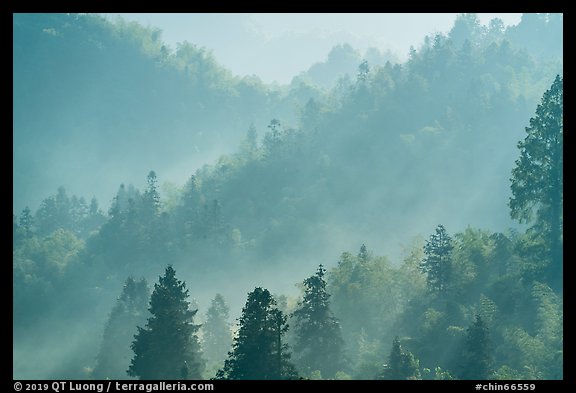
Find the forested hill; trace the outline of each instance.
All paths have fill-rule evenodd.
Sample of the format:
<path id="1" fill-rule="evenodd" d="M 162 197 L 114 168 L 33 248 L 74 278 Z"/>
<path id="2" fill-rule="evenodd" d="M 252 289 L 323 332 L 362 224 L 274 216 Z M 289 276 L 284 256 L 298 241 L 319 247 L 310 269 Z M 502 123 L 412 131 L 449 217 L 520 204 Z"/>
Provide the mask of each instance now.
<path id="1" fill-rule="evenodd" d="M 457 369 L 466 332 L 494 330 L 494 367 L 483 374 L 502 378 L 561 378 L 562 368 L 562 167 L 562 16 L 526 14 L 519 25 L 506 28 L 498 19 L 483 27 L 474 14 L 459 15 L 450 33 L 427 36 L 403 63 L 377 65 L 361 60 L 353 74 L 344 75 L 329 89 L 310 72 L 284 88 L 265 86 L 256 79 L 234 77 L 214 62 L 208 51 L 185 43 L 172 50 L 163 44 L 158 30 L 120 21 L 112 23 L 93 15 L 14 15 L 14 197 L 31 205 L 13 214 L 14 340 L 15 375 L 60 378 L 124 375 L 131 336 L 113 336 L 144 322 L 148 288 L 144 278 L 153 283 L 169 264 L 174 266 L 204 313 L 211 298 L 220 291 L 237 317 L 247 291 L 288 312 L 295 308 L 294 288 L 322 262 L 314 282 L 331 292 L 335 317 L 340 321 L 348 355 L 329 370 L 357 378 L 375 378 L 390 348 L 408 347 L 423 363 L 413 377 L 428 370 L 427 378 L 473 378 L 474 361 L 466 370 Z M 84 342 L 85 334 L 99 335 L 124 281 L 125 291 L 111 314 L 100 352 L 114 371 L 91 374 L 99 341 Z M 170 267 L 163 279 L 182 289 Z M 450 262 L 449 273 L 434 270 L 438 260 Z M 176 174 L 185 173 L 184 181 L 161 185 Z M 69 344 L 59 348 L 61 332 L 70 334 Z M 219 376 L 234 375 L 232 360 Z M 112 315 L 128 318 L 115 327 Z M 125 347 L 111 354 L 117 338 Z M 52 358 L 51 346 L 58 347 L 58 359 Z M 41 200 L 35 209 L 30 192 Z M 214 377 L 216 370 L 206 370 L 203 377 Z M 545 166 L 554 155 L 553 171 Z"/>
<path id="2" fill-rule="evenodd" d="M 525 15 L 519 25 L 506 29 L 496 20 L 483 27 L 472 15 L 459 18 L 448 35 L 428 36 L 419 48 L 411 50 L 408 63 L 378 66 L 363 62 L 356 75 L 345 77 L 326 95 L 299 79 L 284 95 L 252 80 L 235 78 L 215 63 L 208 51 L 183 43 L 173 52 L 162 43 L 160 31 L 121 21 L 110 23 L 97 16 L 55 15 L 14 15 L 14 203 L 18 212 L 26 205 L 35 206 L 58 186 L 89 198 L 95 194 L 106 209 L 121 182 L 142 185 L 149 170 L 155 169 L 160 183 L 178 177 L 184 183 L 202 163 L 212 162 L 217 152 L 237 150 L 253 122 L 255 128 L 240 153 L 230 154 L 199 173 L 205 200 L 219 200 L 224 218 L 248 242 L 264 233 L 273 240 L 304 226 L 322 238 L 312 238 L 316 248 L 340 235 L 356 244 L 362 240 L 377 244 L 388 237 L 385 247 L 406 240 L 399 234 L 427 228 L 442 217 L 447 226 L 462 228 L 470 224 L 496 229 L 512 225 L 507 218 L 508 179 L 514 160 L 517 142 L 541 94 L 561 70 L 561 20 L 556 16 Z"/>
<path id="3" fill-rule="evenodd" d="M 54 189 L 54 184 L 61 185 L 74 192 L 97 197 L 107 206 L 119 183 L 134 181 L 142 174 L 142 167 L 155 169 L 173 181 L 185 181 L 186 176 L 204 163 L 212 161 L 223 153 L 233 151 L 251 123 L 262 128 L 275 116 L 292 122 L 296 120 L 295 104 L 318 94 L 312 89 L 267 87 L 256 77 L 236 77 L 216 63 L 209 49 L 185 42 L 172 49 L 162 41 L 160 30 L 121 20 L 109 21 L 97 15 L 57 14 L 15 14 L 13 18 L 14 144 L 14 208 L 19 211 L 27 205 L 37 207 L 44 196 Z"/>

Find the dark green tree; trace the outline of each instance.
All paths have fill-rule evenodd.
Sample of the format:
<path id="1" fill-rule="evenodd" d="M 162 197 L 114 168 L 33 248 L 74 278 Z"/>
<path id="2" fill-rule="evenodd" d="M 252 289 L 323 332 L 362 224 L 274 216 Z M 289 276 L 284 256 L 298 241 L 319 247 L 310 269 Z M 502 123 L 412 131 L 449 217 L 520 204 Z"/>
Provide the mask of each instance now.
<path id="1" fill-rule="evenodd" d="M 333 378 L 336 372 L 341 371 L 343 364 L 343 341 L 339 322 L 333 315 L 330 309 L 330 296 L 327 292 L 324 277 L 326 271 L 321 264 L 316 273 L 303 282 L 304 295 L 293 315 L 295 320 L 296 342 L 294 348 L 296 365 L 308 375 L 313 372 L 318 370 L 324 378 Z"/>
<path id="2" fill-rule="evenodd" d="M 206 321 L 202 327 L 203 335 L 202 346 L 204 356 L 209 363 L 219 363 L 223 362 L 232 344 L 232 337 L 230 327 L 228 320 L 229 316 L 229 308 L 221 294 L 217 294 L 211 303 L 206 315 Z"/>
<path id="3" fill-rule="evenodd" d="M 285 315 L 277 309 L 275 301 L 267 289 L 257 287 L 249 294 L 240 319 L 238 333 L 234 340 L 233 349 L 228 355 L 223 368 L 217 372 L 216 379 L 247 380 L 268 380 L 291 379 L 297 378 L 297 374 L 293 365 L 290 361 L 290 355 L 287 344 L 283 343 L 282 339 L 288 328 Z"/>
<path id="4" fill-rule="evenodd" d="M 412 353 L 403 349 L 397 336 L 396 336 L 393 341 L 392 347 L 387 364 L 386 364 L 381 378 L 387 380 L 397 380 L 420 379 L 419 363 Z"/>
<path id="5" fill-rule="evenodd" d="M 557 75 L 552 85 L 544 94 L 541 101 L 536 110 L 536 116 L 530 119 L 530 125 L 525 129 L 527 134 L 526 138 L 517 144 L 521 154 L 512 173 L 511 184 L 512 196 L 509 202 L 511 217 L 522 222 L 531 222 L 535 219 L 535 224 L 532 229 L 543 239 L 549 256 L 551 278 L 554 284 L 561 285 L 563 255 L 562 251 L 563 207 L 563 78 Z"/>
<path id="6" fill-rule="evenodd" d="M 427 285 L 430 292 L 438 294 L 445 294 L 449 288 L 452 271 L 452 251 L 453 249 L 452 240 L 442 225 L 438 225 L 435 231 L 426 242 L 424 249 L 425 256 L 421 263 L 420 269 L 427 275 Z"/>
<path id="7" fill-rule="evenodd" d="M 114 306 L 105 327 L 96 365 L 92 373 L 94 379 L 124 379 L 126 375 L 126 370 L 130 363 L 131 353 L 130 346 L 138 325 L 146 323 L 147 309 L 150 293 L 148 285 L 145 279 L 137 281 L 130 277 L 125 282 L 121 295 Z"/>
<path id="8" fill-rule="evenodd" d="M 151 297 L 149 310 L 152 315 L 148 320 L 145 328 L 138 326 L 138 331 L 131 346 L 134 353 L 128 371 L 128 375 L 145 379 L 200 379 L 205 366 L 196 333 L 200 327 L 192 322 L 198 310 L 189 310 L 188 291 L 184 282 L 176 279 L 174 268 L 168 266 L 163 277 L 158 278 L 160 283 L 156 283 Z"/>
<path id="9" fill-rule="evenodd" d="M 484 380 L 489 379 L 492 372 L 492 359 L 490 349 L 489 329 L 483 319 L 477 314 L 475 321 L 467 330 L 461 370 L 460 369 L 459 379 L 467 379 Z"/>

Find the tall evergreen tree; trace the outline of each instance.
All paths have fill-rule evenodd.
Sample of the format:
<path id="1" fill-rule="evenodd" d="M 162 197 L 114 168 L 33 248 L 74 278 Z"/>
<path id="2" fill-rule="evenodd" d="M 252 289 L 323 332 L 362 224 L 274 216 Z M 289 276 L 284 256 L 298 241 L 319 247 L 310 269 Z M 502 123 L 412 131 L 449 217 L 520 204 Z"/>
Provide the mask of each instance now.
<path id="1" fill-rule="evenodd" d="M 382 379 L 391 380 L 420 379 L 419 363 L 412 353 L 403 349 L 397 336 L 394 339 L 388 362 L 385 366 L 384 371 L 382 375 Z"/>
<path id="2" fill-rule="evenodd" d="M 203 335 L 202 346 L 204 356 L 209 363 L 220 363 L 224 361 L 232 344 L 232 337 L 230 327 L 228 320 L 229 316 L 229 308 L 221 294 L 217 294 L 211 303 L 206 315 L 206 321 L 202 327 Z"/>
<path id="3" fill-rule="evenodd" d="M 97 359 L 97 363 L 91 375 L 96 379 L 125 379 L 126 375 L 126 370 L 130 363 L 131 353 L 130 347 L 133 337 L 137 330 L 137 326 L 145 323 L 147 312 L 147 305 L 150 295 L 148 285 L 145 279 L 137 281 L 130 277 L 125 282 L 122 292 L 115 305 L 106 324 L 100 349 Z"/>
<path id="4" fill-rule="evenodd" d="M 246 380 L 272 380 L 297 378 L 297 374 L 293 365 L 290 361 L 290 355 L 287 344 L 283 343 L 282 339 L 288 328 L 285 315 L 276 308 L 276 303 L 272 296 L 267 289 L 258 287 L 248 294 L 248 298 L 240 319 L 238 333 L 234 340 L 233 348 L 225 362 L 223 369 L 219 370 L 216 379 Z"/>
<path id="5" fill-rule="evenodd" d="M 188 291 L 184 282 L 176 279 L 174 268 L 168 266 L 163 277 L 158 278 L 160 283 L 156 283 L 151 297 L 149 310 L 152 315 L 148 320 L 145 328 L 138 326 L 138 330 L 131 347 L 134 353 L 127 375 L 147 379 L 200 379 L 205 366 L 202 357 L 200 347 L 196 333 L 201 326 L 193 324 L 193 319 L 198 310 L 189 310 Z"/>
<path id="6" fill-rule="evenodd" d="M 562 249 L 563 209 L 563 78 L 558 75 L 549 90 L 544 93 L 541 103 L 537 106 L 536 116 L 530 119 L 530 125 L 525 129 L 527 134 L 526 138 L 517 144 L 521 154 L 512 173 L 511 184 L 512 196 L 509 202 L 511 217 L 522 222 L 530 222 L 535 219 L 533 230 L 542 236 L 547 248 L 550 264 L 551 278 L 554 285 L 561 285 L 563 256 Z"/>
<path id="7" fill-rule="evenodd" d="M 452 240 L 442 225 L 438 225 L 435 231 L 426 242 L 424 249 L 425 256 L 420 266 L 422 271 L 427 274 L 427 282 L 428 288 L 432 293 L 442 294 L 446 293 L 449 288 L 452 270 L 452 251 L 453 249 Z"/>
<path id="8" fill-rule="evenodd" d="M 475 321 L 467 330 L 467 334 L 465 344 L 465 349 L 463 355 L 462 366 L 459 377 L 461 379 L 468 379 L 485 380 L 489 378 L 491 373 L 492 361 L 490 350 L 489 330 L 486 324 L 480 315 L 476 315 Z"/>
<path id="9" fill-rule="evenodd" d="M 293 314 L 297 336 L 296 343 L 294 347 L 296 364 L 307 374 L 318 370 L 324 378 L 333 378 L 336 372 L 341 371 L 343 364 L 343 341 L 339 322 L 333 315 L 330 309 L 330 296 L 327 292 L 324 277 L 326 271 L 321 264 L 316 273 L 303 282 L 304 296 L 297 309 Z"/>

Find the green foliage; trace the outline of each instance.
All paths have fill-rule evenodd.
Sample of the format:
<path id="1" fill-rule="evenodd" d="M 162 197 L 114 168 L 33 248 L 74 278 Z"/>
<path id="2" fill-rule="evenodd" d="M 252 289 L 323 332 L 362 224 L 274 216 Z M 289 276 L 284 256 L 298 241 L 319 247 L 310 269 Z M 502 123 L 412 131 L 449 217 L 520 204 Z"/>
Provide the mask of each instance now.
<path id="1" fill-rule="evenodd" d="M 452 374 L 448 371 L 443 370 L 442 368 L 438 366 L 434 370 L 434 374 L 432 377 L 432 371 L 428 368 L 424 368 L 422 374 L 423 374 L 423 378 L 421 379 L 429 380 L 427 379 L 440 380 L 453 380 L 454 378 Z"/>
<path id="2" fill-rule="evenodd" d="M 334 378 L 336 380 L 350 380 L 352 379 L 350 375 L 342 371 L 337 371 Z"/>
<path id="3" fill-rule="evenodd" d="M 464 353 L 462 363 L 462 368 L 459 373 L 459 379 L 469 379 L 482 380 L 489 379 L 492 373 L 492 350 L 488 327 L 479 314 L 477 315 L 475 321 L 467 330 Z"/>
<path id="4" fill-rule="evenodd" d="M 145 328 L 138 326 L 138 331 L 131 346 L 134 356 L 128 369 L 128 375 L 146 380 L 151 379 L 200 379 L 205 366 L 201 353 L 200 346 L 196 333 L 201 325 L 193 325 L 193 319 L 198 310 L 189 310 L 188 293 L 185 283 L 176 279 L 174 268 L 168 266 L 163 277 L 159 277 L 159 282 L 154 285 L 154 290 L 151 296 L 149 309 L 151 316 L 148 320 Z"/>
<path id="5" fill-rule="evenodd" d="M 330 308 L 330 296 L 327 292 L 324 277 L 326 271 L 321 264 L 316 273 L 303 282 L 304 295 L 302 300 L 298 303 L 297 308 L 292 315 L 294 319 L 297 338 L 294 346 L 295 362 L 304 375 L 319 371 L 324 378 L 333 378 L 336 372 L 341 370 L 343 366 L 343 341 L 339 322 L 333 315 Z"/>
<path id="6" fill-rule="evenodd" d="M 442 225 L 438 225 L 434 233 L 426 243 L 424 247 L 425 258 L 422 260 L 421 267 L 422 271 L 426 274 L 427 280 L 428 288 L 431 293 L 444 295 L 452 287 L 452 251 L 453 249 L 452 240 Z"/>
<path id="7" fill-rule="evenodd" d="M 367 240 L 390 252 L 391 258 L 374 254 L 362 245 L 358 254 L 345 252 L 326 276 L 322 270 L 305 281 L 292 332 L 287 332 L 286 305 L 259 287 L 249 295 L 232 350 L 217 377 L 231 379 L 296 379 L 286 343 L 288 333 L 296 336 L 296 362 L 310 378 L 369 379 L 380 373 L 392 340 L 387 377 L 416 378 L 421 364 L 424 379 L 481 378 L 561 379 L 563 375 L 563 319 L 561 287 L 562 203 L 562 77 L 552 78 L 562 72 L 561 53 L 555 45 L 545 46 L 539 36 L 558 37 L 561 15 L 525 15 L 519 25 L 505 28 L 498 19 L 483 27 L 475 14 L 460 15 L 449 34 L 427 37 L 404 64 L 378 62 L 345 45 L 334 48 L 328 59 L 282 88 L 266 86 L 256 77 L 234 78 L 217 64 L 209 50 L 184 42 L 173 50 L 162 42 L 160 31 L 124 21 L 110 22 L 96 15 L 31 14 L 14 16 L 14 164 L 25 176 L 15 172 L 15 201 L 39 167 L 48 174 L 52 161 L 39 153 L 51 151 L 51 157 L 70 158 L 59 142 L 64 141 L 78 154 L 96 147 L 100 153 L 92 167 L 103 168 L 105 187 L 97 182 L 98 172 L 70 162 L 98 193 L 136 171 L 142 173 L 141 157 L 171 169 L 180 158 L 218 149 L 220 140 L 240 144 L 239 150 L 197 170 L 181 190 L 159 193 L 156 172 L 150 171 L 142 193 L 130 185 L 120 187 L 105 218 L 96 201 L 68 195 L 63 187 L 44 200 L 34 214 L 28 208 L 13 218 L 14 335 L 28 342 L 32 325 L 43 331 L 45 318 L 75 315 L 79 309 L 93 310 L 127 275 L 150 276 L 160 261 L 185 263 L 203 278 L 212 273 L 274 269 L 287 261 L 315 260 Z M 201 335 L 210 370 L 203 370 L 193 317 L 184 286 L 169 268 L 155 288 L 148 324 L 137 331 L 131 373 L 141 378 L 201 378 L 220 365 L 231 339 L 225 303 L 216 296 Z M 394 254 L 397 239 L 419 232 L 417 224 L 433 215 L 459 228 L 470 222 L 479 227 L 502 228 L 509 225 L 503 200 L 508 197 L 507 178 L 523 125 L 547 87 L 526 134 L 512 180 L 511 217 L 534 224 L 527 233 L 497 233 L 469 227 L 449 237 L 441 225 L 425 244 L 420 239 L 404 251 L 401 264 Z M 124 365 L 122 336 L 144 321 L 134 322 L 138 307 L 125 303 L 137 294 L 119 300 L 108 321 L 94 375 L 111 375 Z M 346 345 L 346 357 L 342 350 L 337 319 Z M 79 135 L 77 124 L 95 132 Z M 94 159 L 82 153 L 82 165 Z"/>
<path id="8" fill-rule="evenodd" d="M 297 379 L 297 374 L 294 367 L 290 361 L 291 356 L 287 346 L 281 339 L 289 328 L 286 322 L 287 317 L 276 307 L 276 302 L 267 289 L 258 287 L 249 293 L 246 304 L 242 310 L 242 315 L 239 320 L 238 332 L 234 340 L 233 349 L 226 360 L 222 369 L 217 372 L 216 379 L 249 380 L 264 380 Z"/>
<path id="9" fill-rule="evenodd" d="M 512 193 L 509 204 L 511 216 L 521 222 L 528 222 L 535 221 L 534 230 L 546 240 L 544 244 L 549 254 L 550 270 L 556 286 L 561 286 L 562 268 L 563 187 L 563 78 L 557 75 L 552 85 L 544 94 L 541 101 L 536 110 L 536 116 L 530 119 L 530 126 L 526 128 L 527 137 L 517 145 L 520 150 L 520 157 L 516 162 L 516 166 L 512 171 L 511 187 Z"/>
<path id="10" fill-rule="evenodd" d="M 563 375 L 562 367 L 563 351 L 563 324 L 562 301 L 548 285 L 536 282 L 530 287 L 528 295 L 527 312 L 535 313 L 533 324 L 526 324 L 522 327 L 508 327 L 502 332 L 505 339 L 505 351 L 508 355 L 506 359 L 508 365 L 516 370 L 526 379 L 561 379 Z M 511 352 L 518 356 L 510 356 Z"/>
<path id="11" fill-rule="evenodd" d="M 62 229 L 74 233 L 75 236 L 85 239 L 94 231 L 99 229 L 106 219 L 98 208 L 98 201 L 93 197 L 89 207 L 84 198 L 73 195 L 69 198 L 64 187 L 59 187 L 56 195 L 50 196 L 44 199 L 36 212 L 33 216 L 30 209 L 27 206 L 22 212 L 19 220 L 21 236 L 29 238 L 33 235 L 44 237 L 48 236 L 58 229 Z"/>
<path id="12" fill-rule="evenodd" d="M 395 272 L 385 257 L 371 257 L 364 246 L 357 257 L 347 252 L 342 254 L 337 266 L 329 273 L 328 290 L 332 297 L 332 303 L 335 316 L 341 319 L 342 330 L 346 340 L 351 346 L 351 356 L 358 351 L 354 342 L 358 343 L 357 339 L 363 329 L 369 338 L 378 337 L 392 325 L 395 314 L 401 306 L 397 301 L 401 295 L 394 284 Z"/>
<path id="13" fill-rule="evenodd" d="M 420 379 L 419 361 L 414 358 L 413 354 L 403 349 L 401 345 L 398 337 L 395 337 L 392 344 L 392 348 L 388 360 L 388 362 L 385 366 L 381 378 L 387 380 L 397 380 Z"/>

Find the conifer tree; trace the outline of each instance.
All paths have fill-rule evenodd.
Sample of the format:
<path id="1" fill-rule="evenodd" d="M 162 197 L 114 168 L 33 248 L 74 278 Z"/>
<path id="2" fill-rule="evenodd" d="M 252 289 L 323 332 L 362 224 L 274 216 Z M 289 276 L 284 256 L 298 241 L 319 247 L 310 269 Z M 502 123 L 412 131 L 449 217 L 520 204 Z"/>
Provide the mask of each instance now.
<path id="1" fill-rule="evenodd" d="M 196 334 L 200 327 L 192 322 L 198 310 L 189 310 L 188 291 L 184 282 L 176 279 L 174 269 L 169 265 L 163 275 L 156 284 L 151 297 L 149 310 L 152 315 L 144 328 L 139 326 L 131 347 L 135 353 L 128 371 L 128 375 L 147 380 L 154 379 L 200 379 L 205 366 L 201 353 L 199 342 Z"/>
<path id="2" fill-rule="evenodd" d="M 550 277 L 555 286 L 561 286 L 563 267 L 562 237 L 563 223 L 563 78 L 557 75 L 551 87 L 543 95 L 541 104 L 537 107 L 535 117 L 530 119 L 530 125 L 525 129 L 527 134 L 526 138 L 517 144 L 521 154 L 512 172 L 511 185 L 512 196 L 509 203 L 511 217 L 521 222 L 536 222 L 532 229 L 544 240 L 548 256 Z"/>
<path id="3" fill-rule="evenodd" d="M 438 225 L 435 231 L 426 242 L 424 249 L 425 256 L 421 264 L 421 269 L 427 276 L 427 284 L 430 292 L 438 294 L 445 294 L 449 288 L 452 271 L 452 251 L 453 249 L 452 240 L 442 225 Z"/>
<path id="4" fill-rule="evenodd" d="M 393 343 L 389 358 L 384 370 L 382 377 L 381 379 L 392 380 L 420 379 L 419 363 L 412 353 L 403 349 L 401 345 L 398 337 L 394 337 Z"/>
<path id="5" fill-rule="evenodd" d="M 462 366 L 459 377 L 461 379 L 465 379 L 484 380 L 489 379 L 491 373 L 492 361 L 490 350 L 489 330 L 486 324 L 480 315 L 476 315 L 475 321 L 467 330 Z"/>
<path id="6" fill-rule="evenodd" d="M 299 302 L 297 310 L 293 313 L 297 338 L 294 348 L 296 364 L 307 374 L 318 370 L 324 378 L 333 378 L 336 372 L 342 370 L 343 352 L 343 341 L 339 322 L 333 315 L 330 309 L 330 296 L 327 292 L 324 277 L 326 271 L 321 264 L 316 273 L 303 282 L 304 294 L 303 299 Z"/>
<path id="7" fill-rule="evenodd" d="M 267 289 L 258 287 L 248 294 L 248 298 L 240 319 L 238 333 L 234 340 L 233 348 L 225 362 L 223 369 L 219 370 L 216 379 L 246 380 L 265 380 L 296 379 L 297 375 L 294 365 L 290 362 L 290 355 L 287 344 L 283 343 L 283 337 L 288 329 L 285 315 L 276 308 L 276 303 L 272 296 Z"/>

